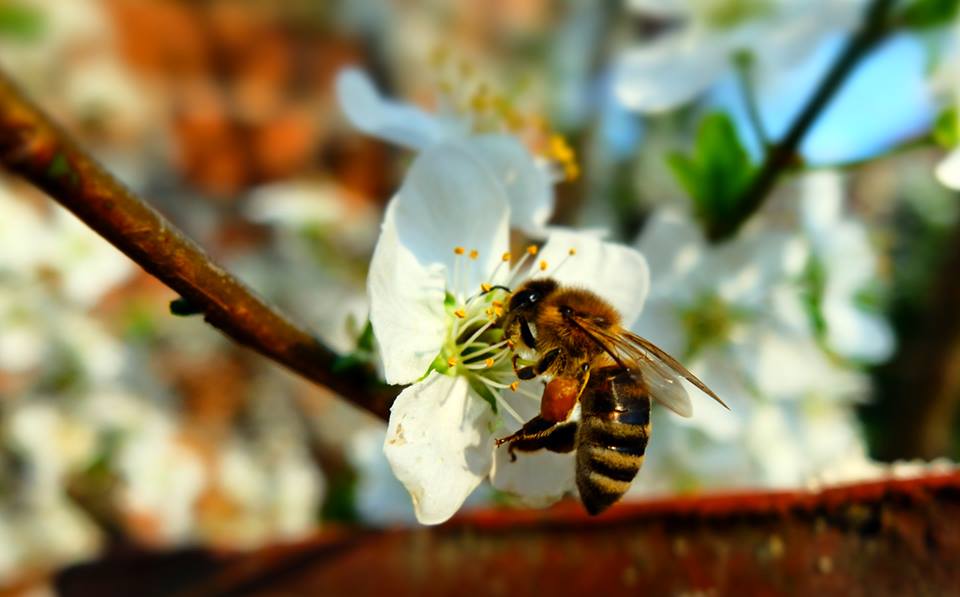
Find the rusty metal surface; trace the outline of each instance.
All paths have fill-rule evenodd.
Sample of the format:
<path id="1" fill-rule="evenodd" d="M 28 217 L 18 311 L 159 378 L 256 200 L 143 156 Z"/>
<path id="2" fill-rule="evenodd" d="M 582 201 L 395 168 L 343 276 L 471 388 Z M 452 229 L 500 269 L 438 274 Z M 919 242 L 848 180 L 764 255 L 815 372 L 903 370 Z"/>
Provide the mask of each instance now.
<path id="1" fill-rule="evenodd" d="M 566 503 L 545 511 L 483 511 L 464 516 L 438 528 L 384 531 L 330 529 L 309 542 L 242 554 L 213 554 L 197 551 L 163 555 L 123 555 L 63 572 L 57 586 L 64 595 L 400 595 L 627 594 L 662 595 L 960 595 L 960 473 L 912 480 L 862 484 L 815 493 L 756 493 L 663 500 L 620 505 L 595 520 L 585 516 L 577 503 Z"/>

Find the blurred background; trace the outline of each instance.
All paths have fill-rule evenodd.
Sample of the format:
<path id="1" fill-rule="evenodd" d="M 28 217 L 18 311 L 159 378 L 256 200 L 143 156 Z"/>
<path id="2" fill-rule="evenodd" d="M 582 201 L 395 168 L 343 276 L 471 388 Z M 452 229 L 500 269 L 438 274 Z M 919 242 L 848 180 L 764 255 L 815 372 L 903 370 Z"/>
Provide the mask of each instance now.
<path id="1" fill-rule="evenodd" d="M 555 224 L 607 229 L 610 238 L 642 249 L 652 265 L 652 293 L 636 330 L 677 355 L 735 408 L 729 417 L 708 409 L 690 422 L 660 412 L 646 465 L 632 488 L 630 499 L 735 488 L 805 488 L 856 480 L 948 470 L 960 455 L 960 209 L 944 159 L 960 137 L 955 117 L 960 80 L 952 2 L 904 1 L 877 45 L 860 59 L 805 136 L 784 180 L 739 233 L 715 243 L 708 231 L 727 215 L 719 203 L 736 195 L 770 142 L 782 138 L 858 27 L 867 2 L 712 2 L 433 1 L 0 0 L 0 63 L 11 77 L 123 182 L 145 197 L 235 274 L 345 354 L 357 350 L 366 322 L 365 278 L 383 207 L 400 183 L 412 155 L 352 128 L 337 103 L 333 81 L 347 64 L 364 68 L 385 95 L 430 110 L 462 115 L 479 88 L 495 90 L 514 110 L 547 123 L 574 149 L 576 170 L 556 186 Z M 41 590 L 55 571 L 122 545 L 160 551 L 188 545 L 233 550 L 302 539 L 335 522 L 385 526 L 414 524 L 411 503 L 381 454 L 384 424 L 225 338 L 197 318 L 171 316 L 168 305 L 176 296 L 38 191 L 14 177 L 0 175 L 0 588 Z M 471 507 L 516 508 L 510 497 L 483 486 L 470 500 Z"/>

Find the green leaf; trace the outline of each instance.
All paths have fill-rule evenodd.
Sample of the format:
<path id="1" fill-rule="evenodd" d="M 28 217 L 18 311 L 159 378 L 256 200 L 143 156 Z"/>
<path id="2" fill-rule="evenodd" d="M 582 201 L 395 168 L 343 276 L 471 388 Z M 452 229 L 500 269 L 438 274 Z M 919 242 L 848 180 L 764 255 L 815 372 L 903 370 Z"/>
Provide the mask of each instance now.
<path id="1" fill-rule="evenodd" d="M 935 143 L 944 148 L 951 149 L 960 144 L 960 124 L 957 120 L 957 110 L 955 106 L 950 106 L 939 114 L 934 123 L 932 131 L 932 137 Z"/>
<path id="2" fill-rule="evenodd" d="M 369 319 L 368 319 L 357 341 L 356 349 L 359 351 L 373 352 L 374 348 L 374 334 L 372 324 Z"/>
<path id="3" fill-rule="evenodd" d="M 906 27 L 918 29 L 934 27 L 950 23 L 956 16 L 960 7 L 960 0 L 913 0 L 902 10 L 901 19 Z"/>
<path id="4" fill-rule="evenodd" d="M 21 41 L 32 41 L 39 38 L 43 33 L 46 25 L 43 13 L 38 8 L 12 2 L 0 2 L 0 37 L 13 39 Z"/>
<path id="5" fill-rule="evenodd" d="M 692 151 L 688 154 L 676 153 L 669 155 L 666 162 L 679 183 L 691 197 L 697 216 L 710 228 L 717 222 L 728 221 L 735 217 L 739 207 L 737 203 L 754 174 L 755 168 L 737 134 L 736 128 L 727 114 L 718 112 L 707 115 L 700 123 Z"/>

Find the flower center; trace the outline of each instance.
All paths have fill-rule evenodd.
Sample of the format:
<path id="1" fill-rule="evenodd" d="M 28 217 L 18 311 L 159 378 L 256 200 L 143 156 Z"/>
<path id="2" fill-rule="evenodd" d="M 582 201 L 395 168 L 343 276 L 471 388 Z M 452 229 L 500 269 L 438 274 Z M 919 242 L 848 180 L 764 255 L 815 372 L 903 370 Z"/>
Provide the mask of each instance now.
<path id="1" fill-rule="evenodd" d="M 745 316 L 717 295 L 712 293 L 703 295 L 690 305 L 680 311 L 680 320 L 685 332 L 687 343 L 685 354 L 686 359 L 693 358 L 704 348 L 712 344 L 720 343 L 728 339 L 735 324 Z"/>
<path id="2" fill-rule="evenodd" d="M 534 273 L 546 272 L 550 266 L 544 259 L 537 260 L 538 248 L 531 244 L 521 258 L 511 265 L 512 255 L 508 252 L 503 254 L 492 272 L 488 272 L 479 288 L 463 292 L 458 280 L 466 267 L 476 266 L 480 252 L 459 247 L 454 248 L 455 261 L 444 302 L 444 307 L 447 318 L 447 334 L 442 348 L 430 368 L 446 375 L 461 376 L 467 379 L 474 392 L 491 405 L 496 413 L 501 407 L 521 423 L 525 422 L 501 395 L 507 389 L 539 400 L 541 396 L 530 393 L 519 387 L 519 382 L 515 377 L 511 360 L 512 349 L 504 336 L 502 320 L 510 294 L 505 288 L 516 288 Z M 568 255 L 573 256 L 576 250 L 571 249 Z M 563 263 L 559 263 L 552 271 L 556 271 Z"/>
<path id="3" fill-rule="evenodd" d="M 563 136 L 552 131 L 546 119 L 539 111 L 522 108 L 525 92 L 530 83 L 523 81 L 514 86 L 518 91 L 510 95 L 498 91 L 494 86 L 483 80 L 471 62 L 462 59 L 456 60 L 449 49 L 441 46 L 433 50 L 430 63 L 437 73 L 442 102 L 469 123 L 470 130 L 475 133 L 509 133 L 520 138 L 532 153 L 549 160 L 558 178 L 570 181 L 579 177 L 580 171 L 574 150 Z"/>

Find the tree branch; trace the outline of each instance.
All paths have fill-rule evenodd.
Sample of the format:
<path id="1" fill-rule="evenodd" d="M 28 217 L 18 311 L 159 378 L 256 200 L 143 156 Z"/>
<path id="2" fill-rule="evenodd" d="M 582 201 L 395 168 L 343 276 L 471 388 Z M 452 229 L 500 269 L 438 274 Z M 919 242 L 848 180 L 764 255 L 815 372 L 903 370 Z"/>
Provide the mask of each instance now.
<path id="1" fill-rule="evenodd" d="M 261 299 L 248 287 L 212 261 L 204 251 L 163 216 L 113 177 L 21 93 L 5 74 L 0 73 L 0 163 L 44 191 L 148 272 L 179 294 L 204 315 L 206 321 L 237 342 L 285 366 L 306 378 L 329 388 L 353 403 L 385 419 L 397 391 L 378 384 L 371 372 L 355 368 L 343 373 L 333 371 L 338 356 L 311 334 Z"/>
<path id="2" fill-rule="evenodd" d="M 764 160 L 749 185 L 736 203 L 738 211 L 735 217 L 725 221 L 712 222 L 707 234 L 712 241 L 721 241 L 733 236 L 740 228 L 762 205 L 783 173 L 790 168 L 797 159 L 798 147 L 823 111 L 843 85 L 854 68 L 890 31 L 890 14 L 897 0 L 874 0 L 867 9 L 862 25 L 848 42 L 813 95 L 803 108 L 781 140 L 768 148 Z"/>

